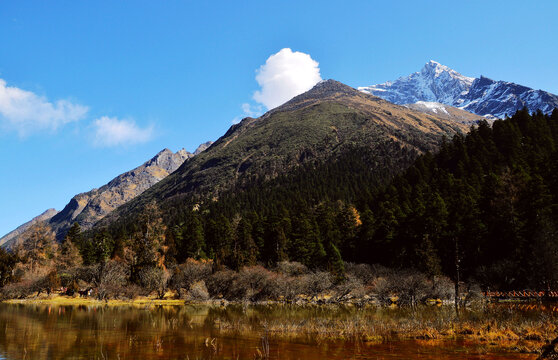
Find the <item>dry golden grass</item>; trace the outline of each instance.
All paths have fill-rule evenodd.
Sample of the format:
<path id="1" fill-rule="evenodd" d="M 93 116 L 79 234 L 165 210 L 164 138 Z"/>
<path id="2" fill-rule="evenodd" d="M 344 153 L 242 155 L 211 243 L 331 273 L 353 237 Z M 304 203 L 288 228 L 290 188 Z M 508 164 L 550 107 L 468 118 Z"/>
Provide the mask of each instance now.
<path id="1" fill-rule="evenodd" d="M 55 295 L 51 295 L 51 296 L 39 298 L 15 299 L 5 300 L 4 303 L 15 304 L 28 304 L 61 305 L 75 306 L 84 305 L 103 305 L 116 306 L 129 305 L 148 306 L 152 305 L 173 306 L 178 306 L 186 304 L 184 300 L 176 299 L 160 299 L 145 297 L 139 297 L 132 300 L 119 300 L 113 299 L 105 301 L 99 300 L 92 298 L 74 297 Z"/>
<path id="2" fill-rule="evenodd" d="M 419 311 L 386 309 L 372 314 L 363 311 L 355 310 L 343 319 L 317 316 L 300 319 L 279 316 L 256 324 L 253 320 L 236 319 L 232 321 L 225 318 L 219 320 L 219 328 L 223 331 L 237 334 L 261 332 L 263 328 L 270 337 L 312 339 L 316 341 L 337 340 L 356 341 L 373 344 L 387 341 L 413 339 L 421 344 L 433 346 L 448 341 L 461 340 L 489 347 L 496 347 L 511 351 L 531 353 L 537 352 L 548 340 L 558 336 L 557 321 L 554 316 L 541 316 L 535 319 L 523 317 L 521 313 L 516 313 L 512 316 L 495 311 L 480 312 L 476 313 L 472 311 L 460 319 L 451 315 L 452 309 L 448 306 L 437 313 L 424 314 Z M 394 316 L 388 315 L 391 310 Z"/>

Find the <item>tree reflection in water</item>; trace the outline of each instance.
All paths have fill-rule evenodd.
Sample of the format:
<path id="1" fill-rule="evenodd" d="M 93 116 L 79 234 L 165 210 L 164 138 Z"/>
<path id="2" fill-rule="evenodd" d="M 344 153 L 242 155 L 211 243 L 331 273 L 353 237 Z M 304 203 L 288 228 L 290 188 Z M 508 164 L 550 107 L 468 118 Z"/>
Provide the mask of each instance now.
<path id="1" fill-rule="evenodd" d="M 289 336 L 289 325 L 293 329 L 310 324 L 323 324 L 322 331 L 334 321 L 339 325 L 351 321 L 368 326 L 377 322 L 378 327 L 383 326 L 382 317 L 393 316 L 377 309 L 363 310 L 339 307 L 334 308 L 275 306 L 229 306 L 225 308 L 217 306 L 162 306 L 150 307 L 114 306 L 60 306 L 44 305 L 0 304 L 0 358 L 15 359 L 254 359 L 371 359 L 462 359 L 465 353 L 468 359 L 535 359 L 533 355 L 503 353 L 480 356 L 487 348 L 459 341 L 427 343 L 428 347 L 413 341 L 399 341 L 392 339 L 381 341 L 368 341 L 347 336 L 342 340 L 327 339 L 327 334 L 295 331 Z M 280 322 L 284 328 L 282 336 L 261 337 L 269 331 L 276 332 Z M 403 312 L 397 316 L 404 320 L 407 313 Z M 366 316 L 368 323 L 362 322 Z"/>

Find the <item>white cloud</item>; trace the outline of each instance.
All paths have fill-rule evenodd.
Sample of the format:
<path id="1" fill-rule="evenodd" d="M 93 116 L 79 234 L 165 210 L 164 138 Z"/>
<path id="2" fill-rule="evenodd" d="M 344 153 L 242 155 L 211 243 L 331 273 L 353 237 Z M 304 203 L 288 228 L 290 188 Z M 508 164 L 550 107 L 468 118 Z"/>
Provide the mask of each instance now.
<path id="1" fill-rule="evenodd" d="M 248 103 L 243 103 L 241 106 L 243 113 L 243 117 L 249 117 L 256 118 L 262 115 L 264 111 L 264 106 L 260 104 L 256 105 Z"/>
<path id="2" fill-rule="evenodd" d="M 294 52 L 289 48 L 284 48 L 277 53 L 270 56 L 266 61 L 257 71 L 256 80 L 262 89 L 255 92 L 253 97 L 255 101 L 259 102 L 269 109 L 279 106 L 294 97 L 310 89 L 321 80 L 319 63 L 314 60 L 307 54 L 300 52 Z"/>
<path id="3" fill-rule="evenodd" d="M 256 117 L 260 116 L 262 111 L 262 105 L 254 106 L 248 103 L 242 103 L 241 107 L 245 115 L 251 117 Z"/>
<path id="4" fill-rule="evenodd" d="M 37 95 L 35 93 L 15 87 L 8 87 L 4 79 L 0 79 L 0 124 L 7 129 L 17 131 L 20 136 L 25 136 L 31 133 L 46 130 L 55 130 L 62 125 L 82 119 L 88 111 L 88 107 L 77 104 L 74 104 L 67 100 L 59 100 L 54 103 L 48 101 L 45 97 Z"/>
<path id="5" fill-rule="evenodd" d="M 95 120 L 93 124 L 95 131 L 95 135 L 94 144 L 98 146 L 106 147 L 124 145 L 128 145 L 147 142 L 152 138 L 153 132 L 153 127 L 143 128 L 138 127 L 133 120 L 120 120 L 114 117 L 104 116 Z"/>
<path id="6" fill-rule="evenodd" d="M 263 106 L 261 105 L 255 105 L 248 103 L 242 103 L 241 107 L 243 114 L 239 116 L 237 116 L 232 120 L 232 124 L 238 124 L 243 118 L 248 117 L 256 118 L 262 115 L 263 110 Z"/>

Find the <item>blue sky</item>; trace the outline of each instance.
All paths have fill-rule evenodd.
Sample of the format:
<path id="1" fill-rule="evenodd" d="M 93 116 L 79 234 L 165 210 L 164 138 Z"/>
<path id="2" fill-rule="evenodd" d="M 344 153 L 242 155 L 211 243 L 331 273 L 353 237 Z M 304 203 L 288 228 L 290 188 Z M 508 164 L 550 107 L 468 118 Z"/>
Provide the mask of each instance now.
<path id="1" fill-rule="evenodd" d="M 102 185 L 120 173 L 136 167 L 164 148 L 194 150 L 199 143 L 218 138 L 230 125 L 248 112 L 267 109 L 252 98 L 256 91 L 265 91 L 256 80 L 256 72 L 270 56 L 284 48 L 310 55 L 293 57 L 295 61 L 320 63 L 307 68 L 325 79 L 332 78 L 355 87 L 379 83 L 418 71 L 427 60 L 434 59 L 468 76 L 484 75 L 558 93 L 558 24 L 555 20 L 558 5 L 556 1 L 286 1 L 95 1 L 0 1 L 0 108 L 9 106 L 0 117 L 0 153 L 3 164 L 0 179 L 0 236 L 50 207 L 61 209 L 73 195 Z"/>

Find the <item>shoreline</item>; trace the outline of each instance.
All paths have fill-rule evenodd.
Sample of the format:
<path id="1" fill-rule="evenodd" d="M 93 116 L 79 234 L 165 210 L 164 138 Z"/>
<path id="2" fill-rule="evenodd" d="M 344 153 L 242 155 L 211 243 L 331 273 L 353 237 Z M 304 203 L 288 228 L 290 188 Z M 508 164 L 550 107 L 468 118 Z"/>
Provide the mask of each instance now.
<path id="1" fill-rule="evenodd" d="M 142 305 L 150 304 L 151 305 L 174 306 L 193 305 L 282 305 L 305 306 L 312 305 L 316 306 L 331 305 L 363 307 L 379 307 L 383 308 L 396 307 L 414 307 L 409 305 L 401 305 L 394 301 L 390 305 L 380 304 L 376 301 L 369 299 L 355 299 L 358 301 L 330 300 L 333 298 L 327 295 L 311 299 L 307 297 L 298 299 L 294 301 L 270 300 L 251 301 L 219 299 L 197 300 L 189 300 L 176 298 L 172 295 L 162 299 L 151 297 L 142 296 L 131 299 L 116 299 L 100 300 L 93 297 L 85 297 L 61 295 L 54 295 L 29 297 L 21 299 L 0 299 L 0 303 L 17 304 L 46 304 L 69 305 Z M 543 306 L 548 305 L 552 312 L 558 312 L 558 302 L 550 301 L 515 299 L 500 299 L 495 301 L 488 298 L 484 298 L 477 303 L 498 305 L 496 304 L 538 305 Z M 417 306 L 434 307 L 454 307 L 453 301 L 444 301 L 431 299 Z"/>
<path id="2" fill-rule="evenodd" d="M 67 306 L 72 305 L 76 306 L 97 305 L 102 306 L 106 305 L 113 306 L 140 305 L 151 305 L 174 306 L 180 306 L 187 305 L 189 302 L 179 299 L 162 299 L 138 298 L 131 300 L 120 300 L 114 299 L 104 300 L 100 300 L 92 298 L 86 298 L 62 296 L 56 296 L 55 297 L 16 299 L 8 299 L 0 301 L 0 303 L 13 304 L 26 304 L 31 305 L 35 304 L 46 305 L 56 305 Z"/>

